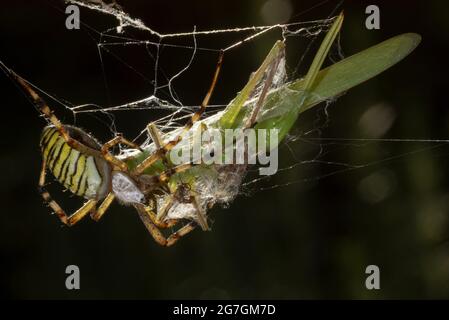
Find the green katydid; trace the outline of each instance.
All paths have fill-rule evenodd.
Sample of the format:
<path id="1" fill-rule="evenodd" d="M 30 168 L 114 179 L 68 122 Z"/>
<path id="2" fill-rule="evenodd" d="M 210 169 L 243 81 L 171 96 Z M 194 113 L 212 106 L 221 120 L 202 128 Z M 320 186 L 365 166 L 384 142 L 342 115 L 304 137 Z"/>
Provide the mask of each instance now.
<path id="1" fill-rule="evenodd" d="M 394 65 L 415 49 L 421 39 L 419 35 L 410 33 L 394 37 L 370 48 L 342 60 L 324 69 L 321 68 L 328 53 L 341 28 L 343 21 L 343 12 L 334 21 L 326 35 L 305 77 L 282 85 L 269 91 L 271 84 L 270 73 L 277 68 L 279 62 L 284 56 L 285 44 L 281 41 L 276 42 L 258 69 L 254 72 L 246 85 L 222 112 L 202 120 L 200 124 L 221 130 L 230 129 L 246 129 L 250 127 L 257 129 L 279 129 L 279 136 L 278 143 L 288 134 L 300 114 L 321 102 L 338 96 L 355 86 L 373 77 Z M 221 193 L 229 193 L 225 199 L 213 199 L 210 189 L 198 191 L 200 199 L 204 199 L 205 206 L 209 208 L 217 202 L 226 202 L 237 194 L 238 188 L 232 189 L 234 193 L 228 190 L 229 184 L 223 182 L 223 175 L 235 184 L 240 184 L 241 178 L 234 175 L 244 176 L 244 170 L 241 166 L 223 165 L 218 166 L 204 165 L 198 165 L 172 176 L 170 180 L 170 185 L 174 192 L 180 182 L 187 182 L 193 190 L 200 180 L 216 186 L 211 189 L 218 190 L 223 189 Z M 135 166 L 149 153 L 145 151 L 126 160 L 131 168 Z M 163 163 L 159 162 L 149 169 L 146 173 L 155 174 L 166 169 Z M 253 92 L 261 83 L 264 88 L 258 98 L 252 99 Z M 188 217 L 189 215 L 184 216 L 181 208 L 172 217 Z M 277 145 L 269 145 L 273 149 Z M 155 150 L 150 148 L 150 153 Z"/>
<path id="2" fill-rule="evenodd" d="M 370 48 L 348 57 L 324 69 L 320 70 L 324 60 L 342 25 L 344 14 L 340 14 L 335 20 L 321 45 L 305 78 L 295 80 L 284 84 L 268 93 L 259 112 L 255 129 L 271 129 L 276 128 L 281 131 L 279 143 L 290 130 L 299 115 L 303 112 L 322 102 L 338 96 L 355 86 L 379 74 L 399 62 L 415 49 L 422 38 L 417 34 L 407 33 L 391 38 Z M 281 41 L 277 41 L 274 45 L 257 71 L 252 76 L 245 86 L 223 111 L 209 119 L 202 120 L 210 126 L 221 129 L 244 127 L 244 119 L 251 113 L 251 108 L 247 108 L 251 94 L 269 68 L 283 53 L 286 45 Z M 145 151 L 127 159 L 129 167 L 134 167 L 143 159 L 148 156 L 149 151 Z M 149 168 L 148 173 L 164 170 L 162 163 L 157 163 L 154 168 Z"/>

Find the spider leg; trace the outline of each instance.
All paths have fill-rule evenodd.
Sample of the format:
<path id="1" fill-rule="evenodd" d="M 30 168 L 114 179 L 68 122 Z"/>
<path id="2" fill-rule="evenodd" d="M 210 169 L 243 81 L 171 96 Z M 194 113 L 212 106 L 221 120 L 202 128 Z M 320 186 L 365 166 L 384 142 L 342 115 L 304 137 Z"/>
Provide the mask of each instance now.
<path id="1" fill-rule="evenodd" d="M 271 62 L 271 66 L 268 72 L 267 78 L 265 80 L 264 85 L 261 92 L 259 97 L 253 110 L 250 117 L 247 120 L 244 127 L 246 129 L 251 127 L 255 123 L 260 110 L 265 100 L 267 94 L 273 82 L 274 77 L 278 69 L 281 60 L 286 53 L 282 50 L 280 54 Z"/>
<path id="2" fill-rule="evenodd" d="M 198 200 L 197 195 L 191 190 L 190 189 L 191 201 L 195 208 L 197 215 L 197 221 L 198 223 L 201 227 L 203 231 L 207 231 L 211 229 L 210 228 L 207 221 L 207 217 L 203 209 L 199 203 Z"/>
<path id="3" fill-rule="evenodd" d="M 193 125 L 197 121 L 198 121 L 206 109 L 217 82 L 218 78 L 221 68 L 223 60 L 223 51 L 220 51 L 219 57 L 214 75 L 209 89 L 205 97 L 202 102 L 199 110 L 194 113 L 177 137 L 167 143 L 150 156 L 145 159 L 131 172 L 135 175 L 139 175 L 142 173 L 150 166 L 158 160 L 165 156 L 165 154 L 171 150 L 182 140 L 184 133 L 188 131 Z"/>
<path id="4" fill-rule="evenodd" d="M 168 194 L 167 198 L 162 206 L 158 211 L 157 215 L 147 206 L 144 207 L 144 209 L 149 216 L 153 223 L 159 228 L 168 228 L 175 225 L 180 221 L 177 219 L 170 219 L 166 221 L 165 219 L 170 209 L 175 203 L 176 200 L 174 194 Z M 190 201 L 194 207 L 197 213 L 197 221 L 203 230 L 204 231 L 210 230 L 207 222 L 207 218 L 205 213 L 201 206 L 200 206 L 196 195 L 193 191 L 189 191 L 190 193 Z"/>
<path id="5" fill-rule="evenodd" d="M 185 171 L 193 167 L 193 164 L 187 163 L 186 164 L 182 164 L 168 169 L 164 171 L 155 177 L 158 181 L 163 183 L 168 181 L 172 175 L 173 175 L 176 173 L 180 173 Z"/>
<path id="6" fill-rule="evenodd" d="M 182 227 L 177 231 L 173 233 L 167 238 L 166 242 L 166 246 L 169 247 L 176 243 L 180 238 L 186 235 L 195 229 L 196 225 L 196 223 L 194 222 L 190 222 Z"/>
<path id="7" fill-rule="evenodd" d="M 148 134 L 149 134 L 152 140 L 155 144 L 156 148 L 159 149 L 163 146 L 163 141 L 161 136 L 162 136 L 160 131 L 154 123 L 150 123 L 147 127 Z"/>
<path id="8" fill-rule="evenodd" d="M 145 210 L 151 218 L 153 223 L 157 226 L 161 228 L 166 228 L 176 224 L 177 220 L 176 219 L 172 219 L 165 223 L 165 218 L 171 208 L 175 203 L 176 199 L 173 193 L 170 193 L 167 197 L 163 205 L 158 211 L 157 216 L 149 207 L 145 207 Z M 194 207 L 196 211 L 197 215 L 197 222 L 201 227 L 204 232 L 210 230 L 209 226 L 207 222 L 207 217 L 203 209 L 199 203 L 198 198 L 195 192 L 191 190 L 189 190 L 190 197 L 189 201 Z M 172 168 L 174 169 L 178 167 Z M 166 180 L 163 181 L 166 182 Z"/>
<path id="9" fill-rule="evenodd" d="M 50 107 L 48 105 L 37 93 L 30 85 L 29 83 L 10 69 L 4 67 L 8 73 L 21 87 L 36 107 L 54 126 L 59 132 L 69 146 L 78 150 L 85 150 L 86 148 L 83 144 L 72 138 L 71 138 L 69 134 L 60 121 L 54 114 Z"/>
<path id="10" fill-rule="evenodd" d="M 161 149 L 163 145 L 162 135 L 160 131 L 154 123 L 150 123 L 147 127 L 147 129 L 148 133 L 155 145 L 157 150 Z M 168 160 L 167 157 L 162 157 L 163 164 L 167 167 L 167 168 L 172 166 L 171 165 Z"/>
<path id="11" fill-rule="evenodd" d="M 133 148 L 141 150 L 139 146 L 120 135 L 119 135 L 104 144 L 101 149 L 102 154 L 104 158 L 114 166 L 119 168 L 122 171 L 126 172 L 128 171 L 128 167 L 126 163 L 112 155 L 109 151 L 111 148 L 118 144 L 124 144 L 129 146 Z"/>
<path id="12" fill-rule="evenodd" d="M 115 195 L 111 192 L 106 197 L 96 211 L 91 213 L 91 218 L 96 221 L 99 221 L 102 217 L 106 211 L 115 199 Z"/>
<path id="13" fill-rule="evenodd" d="M 72 226 L 78 222 L 83 218 L 90 212 L 95 211 L 96 205 L 98 201 L 93 199 L 91 199 L 84 203 L 83 206 L 74 213 L 67 218 L 67 224 L 68 226 Z"/>
<path id="14" fill-rule="evenodd" d="M 155 216 L 155 220 L 156 222 L 160 222 L 164 221 L 167 214 L 172 206 L 174 205 L 175 201 L 174 196 L 171 194 L 170 194 L 165 201 L 163 205 L 158 211 L 157 215 Z"/>
<path id="15" fill-rule="evenodd" d="M 162 246 L 166 246 L 167 244 L 167 240 L 161 232 L 153 222 L 145 210 L 144 211 L 143 205 L 139 205 L 135 204 L 134 206 L 136 209 L 143 223 L 153 238 L 158 244 Z"/>
<path id="16" fill-rule="evenodd" d="M 78 222 L 83 218 L 90 212 L 95 209 L 97 201 L 93 199 L 89 200 L 79 209 L 76 212 L 69 216 L 64 211 L 55 200 L 52 199 L 49 192 L 44 187 L 45 183 L 46 171 L 46 159 L 43 159 L 41 171 L 39 181 L 39 191 L 42 197 L 56 214 L 61 221 L 64 225 L 72 226 Z"/>
<path id="17" fill-rule="evenodd" d="M 15 73 L 11 70 L 9 70 L 11 75 L 21 86 L 31 99 L 34 104 L 45 117 L 59 130 L 61 134 L 64 138 L 68 138 L 69 136 L 65 130 L 62 124 L 59 120 L 53 113 L 53 112 L 47 104 L 32 88 L 27 81 L 22 78 Z"/>
<path id="18" fill-rule="evenodd" d="M 190 190 L 189 192 L 190 196 L 190 201 L 194 206 L 197 213 L 197 217 L 198 223 L 205 232 L 210 229 L 207 222 L 207 218 L 205 213 L 198 201 L 197 195 L 194 191 Z M 173 174 L 182 172 L 192 167 L 192 164 L 184 164 L 171 168 L 163 172 L 156 177 L 161 183 L 166 183 Z M 174 202 L 174 197 L 171 193 L 166 201 L 163 206 L 159 211 L 157 217 L 156 216 L 157 221 L 163 221 L 169 210 L 173 206 Z"/>
<path id="19" fill-rule="evenodd" d="M 196 226 L 196 222 L 190 222 L 182 227 L 176 231 L 170 234 L 168 238 L 166 238 L 152 220 L 153 220 L 154 216 L 153 212 L 151 216 L 149 213 L 152 210 L 146 210 L 144 205 L 134 205 L 143 223 L 154 239 L 159 245 L 168 247 L 174 244 L 182 237 L 194 230 Z M 174 226 L 180 220 L 172 220 L 170 226 Z M 150 217 L 153 215 L 153 218 Z"/>
<path id="20" fill-rule="evenodd" d="M 169 207 L 166 207 L 165 211 L 166 211 L 162 218 L 163 219 L 159 218 L 159 213 L 157 216 L 151 208 L 147 206 L 143 206 L 143 210 L 148 216 L 151 220 L 152 223 L 159 228 L 163 229 L 172 227 L 177 224 L 180 221 L 176 219 L 171 219 L 167 221 L 164 221 L 165 216 L 169 209 Z M 170 202 L 170 207 L 172 206 L 174 202 L 174 198 L 170 195 L 167 197 L 169 198 L 167 202 Z M 160 209 L 164 211 L 165 204 L 164 207 Z"/>

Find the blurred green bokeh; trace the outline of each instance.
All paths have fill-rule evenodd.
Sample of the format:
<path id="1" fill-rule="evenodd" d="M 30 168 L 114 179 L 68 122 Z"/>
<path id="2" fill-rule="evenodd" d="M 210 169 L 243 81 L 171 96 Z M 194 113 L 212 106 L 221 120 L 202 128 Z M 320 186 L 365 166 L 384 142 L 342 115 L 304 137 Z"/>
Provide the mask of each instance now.
<path id="1" fill-rule="evenodd" d="M 447 143 L 350 141 L 296 140 L 280 149 L 281 167 L 314 158 L 321 145 L 326 153 L 320 160 L 361 166 L 319 179 L 344 167 L 322 163 L 303 164 L 279 174 L 269 181 L 253 185 L 227 209 L 213 208 L 211 233 L 196 231 L 170 249 L 158 247 L 147 233 L 133 209 L 114 205 L 101 222 L 85 221 L 70 229 L 63 227 L 44 205 L 36 189 L 40 163 L 38 140 L 44 122 L 8 78 L 1 76 L 3 101 L 1 131 L 3 139 L 0 164 L 3 169 L 0 190 L 2 204 L 0 230 L 1 273 L 0 288 L 3 297 L 12 298 L 420 298 L 449 298 L 449 173 L 445 165 L 448 155 Z M 448 136 L 449 122 L 446 98 L 449 19 L 447 2 L 433 0 L 424 2 L 371 1 L 381 9 L 381 29 L 373 31 L 365 29 L 365 2 L 344 1 L 345 20 L 339 41 L 344 54 L 348 56 L 398 34 L 412 31 L 422 35 L 423 42 L 409 57 L 379 76 L 351 90 L 328 107 L 329 117 L 324 116 L 324 108 L 306 111 L 298 120 L 294 134 L 303 137 L 319 137 L 318 132 L 303 136 L 309 130 L 321 127 L 321 137 L 389 139 L 444 139 Z M 105 53 L 103 63 L 108 84 L 105 88 L 95 40 L 85 31 L 68 31 L 64 27 L 64 6 L 56 1 L 37 3 L 17 1 L 3 5 L 0 15 L 2 42 L 1 59 L 18 73 L 49 93 L 75 104 L 93 102 L 102 105 L 115 105 L 147 96 L 154 90 L 150 83 Z M 209 29 L 270 24 L 289 17 L 292 21 L 324 19 L 337 7 L 337 1 L 330 1 L 313 9 L 314 1 L 291 1 L 283 0 L 235 2 L 169 2 L 152 4 L 144 0 L 126 4 L 125 9 L 154 29 L 164 33 Z M 273 33 L 249 43 L 226 56 L 223 72 L 213 98 L 212 104 L 226 104 L 243 86 L 279 36 Z M 217 58 L 214 54 L 200 52 L 190 70 L 175 83 L 176 92 L 187 105 L 199 104 L 207 88 Z M 127 136 L 136 136 L 140 129 L 160 115 L 141 111 L 115 113 L 117 127 Z M 115 51 L 150 79 L 152 64 L 143 48 L 125 47 Z M 293 73 L 311 39 L 298 37 L 287 39 L 287 69 Z M 167 73 L 172 74 L 188 61 L 191 51 L 173 50 L 160 55 Z M 103 115 L 98 118 L 83 116 L 75 120 L 104 141 L 111 136 Z M 81 272 L 81 291 L 65 290 L 65 267 L 70 264 L 79 265 Z M 379 265 L 381 272 L 381 290 L 368 291 L 365 287 L 365 267 L 371 264 Z M 113 20 L 82 9 L 82 20 L 100 30 L 112 26 Z M 64 208 L 76 208 L 81 201 L 63 192 L 54 184 L 50 189 Z M 320 41 L 315 41 L 299 67 L 298 74 L 305 74 Z M 222 47 L 231 41 L 227 36 L 215 37 L 205 42 L 206 47 Z M 66 123 L 73 123 L 73 118 L 59 106 L 54 108 Z M 265 191 L 259 189 L 289 182 L 301 182 Z M 334 48 L 331 57 L 339 60 L 339 52 Z"/>

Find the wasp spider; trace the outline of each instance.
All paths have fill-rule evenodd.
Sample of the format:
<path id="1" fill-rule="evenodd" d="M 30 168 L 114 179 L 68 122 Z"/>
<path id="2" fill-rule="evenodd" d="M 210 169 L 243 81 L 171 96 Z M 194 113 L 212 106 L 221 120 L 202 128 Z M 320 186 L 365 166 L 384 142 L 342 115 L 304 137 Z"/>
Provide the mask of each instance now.
<path id="1" fill-rule="evenodd" d="M 159 148 L 131 170 L 126 163 L 111 154 L 110 149 L 119 143 L 139 150 L 139 146 L 119 135 L 102 145 L 94 138 L 83 130 L 74 126 L 62 124 L 45 102 L 25 80 L 1 63 L 2 69 L 19 84 L 32 101 L 51 124 L 43 129 L 40 141 L 43 160 L 39 181 L 39 189 L 42 196 L 64 225 L 73 226 L 89 213 L 93 220 L 98 221 L 104 214 L 116 197 L 121 203 L 135 207 L 146 227 L 158 244 L 165 246 L 171 246 L 180 238 L 194 229 L 198 223 L 204 230 L 208 229 L 207 219 L 202 209 L 198 204 L 194 192 L 181 186 L 175 192 L 171 192 L 167 182 L 173 174 L 181 172 L 191 167 L 190 163 L 169 168 L 165 171 L 157 175 L 151 176 L 144 174 L 145 170 L 161 159 L 167 164 L 166 154 L 181 141 L 184 133 L 190 129 L 195 122 L 199 120 L 205 110 L 216 84 L 222 63 L 223 53 L 221 52 L 211 85 L 198 111 L 194 113 L 179 135 L 169 142 L 164 144 L 158 135 L 154 125 L 149 125 L 151 137 Z M 180 220 L 167 220 L 161 219 L 169 208 L 161 208 L 161 212 L 154 213 L 149 203 L 150 198 L 159 191 L 170 192 L 170 197 L 177 199 L 181 197 L 182 201 L 192 203 L 197 210 L 197 219 L 186 224 L 166 238 L 159 229 L 175 226 Z M 68 215 L 56 201 L 52 199 L 45 187 L 46 175 L 47 170 L 51 172 L 57 180 L 75 195 L 86 198 L 87 202 L 73 214 Z"/>

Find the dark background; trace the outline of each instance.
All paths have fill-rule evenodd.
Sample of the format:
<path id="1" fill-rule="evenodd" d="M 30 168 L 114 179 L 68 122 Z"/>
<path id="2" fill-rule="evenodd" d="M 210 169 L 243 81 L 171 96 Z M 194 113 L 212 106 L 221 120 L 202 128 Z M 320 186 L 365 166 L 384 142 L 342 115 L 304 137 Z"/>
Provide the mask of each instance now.
<path id="1" fill-rule="evenodd" d="M 337 144 L 323 146 L 329 153 L 321 160 L 368 165 L 362 168 L 267 191 L 257 191 L 261 187 L 321 176 L 339 168 L 328 165 L 300 165 L 248 190 L 250 196 L 239 196 L 228 209 L 213 208 L 213 231 L 206 233 L 197 230 L 170 249 L 156 246 L 133 210 L 115 204 L 100 223 L 87 219 L 71 229 L 62 226 L 44 205 L 36 189 L 40 166 L 39 135 L 45 122 L 7 76 L 0 76 L 2 100 L 0 133 L 2 137 L 1 166 L 0 287 L 2 297 L 13 298 L 309 298 L 449 298 L 449 221 L 448 148 L 446 143 L 392 142 Z M 423 38 L 421 45 L 409 57 L 381 75 L 353 89 L 330 106 L 329 122 L 322 131 L 321 137 L 371 138 L 447 139 L 449 126 L 447 103 L 447 62 L 449 26 L 447 1 L 345 1 L 339 8 L 337 1 L 328 1 L 314 8 L 316 1 L 292 1 L 291 21 L 324 19 L 335 10 L 345 9 L 345 18 L 340 41 L 344 53 L 348 56 L 388 38 L 406 32 L 418 32 Z M 43 90 L 75 105 L 92 102 L 102 105 L 116 105 L 152 94 L 152 84 L 110 56 L 104 55 L 104 74 L 97 53 L 98 34 L 89 30 L 69 31 L 64 27 L 64 4 L 56 1 L 13 1 L 2 4 L 0 13 L 1 61 Z M 128 1 L 125 10 L 161 33 L 192 31 L 194 24 L 199 30 L 270 24 L 261 13 L 265 1 Z M 227 55 L 213 103 L 226 104 L 245 83 L 251 72 L 255 70 L 279 34 L 273 33 L 241 47 Z M 199 53 L 192 68 L 175 84 L 176 91 L 186 104 L 199 104 L 206 90 L 216 61 L 215 53 Z M 115 113 L 118 129 L 132 138 L 148 123 L 160 115 L 148 111 Z M 310 144 L 296 141 L 281 149 L 281 166 L 312 158 L 316 150 Z M 143 50 L 125 47 L 114 52 L 150 79 L 152 62 Z M 293 72 L 311 38 L 290 38 L 287 46 L 289 71 Z M 104 122 L 107 118 L 81 117 L 75 121 L 105 141 L 112 136 Z M 191 50 L 167 50 L 163 67 L 170 74 L 188 61 Z M 98 31 L 116 25 L 113 19 L 81 9 L 81 20 Z M 373 31 L 365 29 L 365 6 L 375 3 L 380 6 L 382 29 Z M 71 292 L 65 288 L 65 267 L 71 263 L 81 269 L 81 290 Z M 365 267 L 371 264 L 379 265 L 381 272 L 381 290 L 368 291 L 365 287 Z M 313 123 L 324 111 L 317 108 L 301 117 L 293 134 L 299 135 L 317 126 Z M 62 207 L 72 210 L 81 204 L 81 200 L 59 192 L 55 182 L 51 188 Z M 204 40 L 203 47 L 221 48 L 237 40 L 227 35 Z M 60 105 L 54 104 L 57 115 L 67 123 L 74 123 L 73 117 Z M 297 72 L 305 72 L 319 42 L 319 37 Z M 147 34 L 136 32 L 127 36 L 143 39 Z M 109 85 L 105 89 L 103 73 Z"/>

